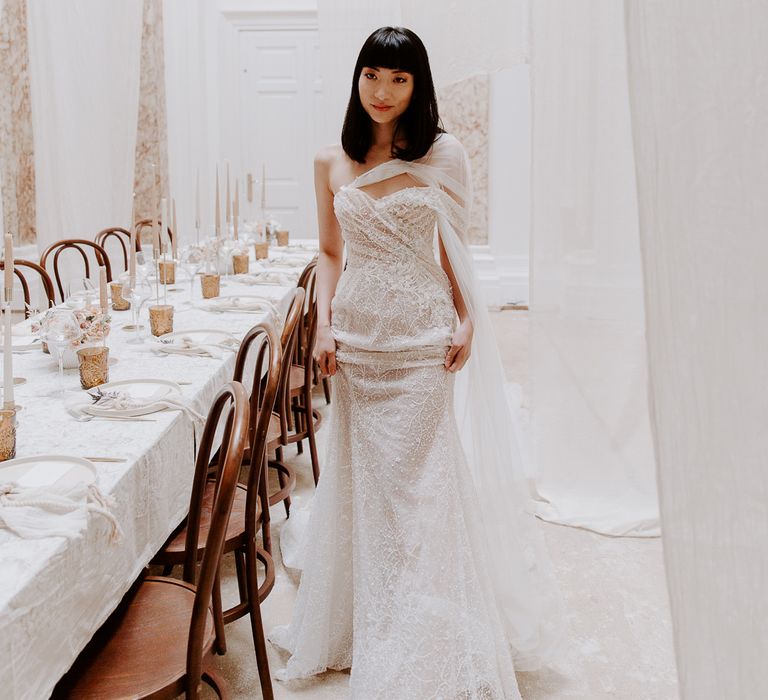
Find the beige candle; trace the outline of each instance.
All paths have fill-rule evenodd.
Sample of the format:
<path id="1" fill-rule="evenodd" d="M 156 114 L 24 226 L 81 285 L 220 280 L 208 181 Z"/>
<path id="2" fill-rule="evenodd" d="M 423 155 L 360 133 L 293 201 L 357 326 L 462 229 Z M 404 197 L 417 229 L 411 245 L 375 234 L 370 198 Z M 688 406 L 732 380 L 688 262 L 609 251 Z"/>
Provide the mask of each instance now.
<path id="1" fill-rule="evenodd" d="M 232 218 L 232 208 L 230 188 L 230 172 L 229 161 L 226 161 L 226 208 L 225 212 L 226 226 L 226 234 L 229 235 L 229 230 Z"/>
<path id="2" fill-rule="evenodd" d="M 129 267 L 129 277 L 131 281 L 131 286 L 132 288 L 136 277 L 136 231 L 132 229 L 130 236 Z"/>
<path id="3" fill-rule="evenodd" d="M 221 237 L 221 220 L 220 199 L 219 182 L 218 169 L 218 165 L 216 168 L 216 180 L 215 195 L 216 199 L 215 206 L 215 233 L 216 237 Z"/>
<path id="4" fill-rule="evenodd" d="M 198 168 L 196 175 L 196 189 L 195 212 L 195 228 L 199 230 L 201 221 L 200 208 L 200 174 Z"/>
<path id="5" fill-rule="evenodd" d="M 266 207 L 266 179 L 265 162 L 262 165 L 262 171 L 261 194 L 261 203 L 262 215 Z"/>
<path id="6" fill-rule="evenodd" d="M 13 409 L 15 405 L 13 382 L 12 343 L 11 307 L 14 271 L 13 242 L 11 234 L 5 234 L 4 284 L 5 288 L 4 321 L 4 409 Z"/>
<path id="7" fill-rule="evenodd" d="M 107 281 L 106 266 L 99 266 L 99 282 L 100 304 L 101 310 L 103 314 L 107 313 L 108 304 L 107 287 Z"/>
<path id="8" fill-rule="evenodd" d="M 235 186 L 233 208 L 234 239 L 238 241 L 238 230 L 239 208 L 239 182 L 238 178 L 235 178 Z"/>
<path id="9" fill-rule="evenodd" d="M 249 172 L 247 175 L 247 201 L 252 204 L 253 200 L 253 194 L 254 196 L 253 187 L 254 179 L 252 173 Z"/>
<path id="10" fill-rule="evenodd" d="M 173 236 L 171 240 L 172 258 L 177 261 L 178 258 L 178 240 L 179 234 L 177 226 L 177 218 L 175 198 L 172 200 L 173 216 Z"/>

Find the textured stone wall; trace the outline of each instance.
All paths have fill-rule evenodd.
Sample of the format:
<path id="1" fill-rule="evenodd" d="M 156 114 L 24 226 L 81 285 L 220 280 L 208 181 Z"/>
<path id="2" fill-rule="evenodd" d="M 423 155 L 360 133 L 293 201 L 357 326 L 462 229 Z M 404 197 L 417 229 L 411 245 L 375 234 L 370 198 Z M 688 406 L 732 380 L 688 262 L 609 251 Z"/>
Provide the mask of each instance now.
<path id="1" fill-rule="evenodd" d="M 15 245 L 33 244 L 36 240 L 35 201 L 35 180 L 27 34 L 26 0 L 5 0 L 0 18 L 0 174 L 2 178 L 2 190 L 4 218 L 3 230 L 13 234 Z"/>
<path id="2" fill-rule="evenodd" d="M 158 214 L 161 196 L 167 196 L 169 179 L 168 172 L 167 119 L 165 92 L 162 0 L 144 0 L 139 93 L 139 103 L 134 183 L 136 220 Z"/>
<path id="3" fill-rule="evenodd" d="M 488 160 L 489 138 L 489 74 L 479 74 L 439 89 L 438 92 L 439 110 L 445 129 L 459 139 L 467 151 L 470 159 L 473 179 L 474 197 L 472 208 L 472 220 L 469 233 L 469 242 L 473 244 L 488 244 Z"/>

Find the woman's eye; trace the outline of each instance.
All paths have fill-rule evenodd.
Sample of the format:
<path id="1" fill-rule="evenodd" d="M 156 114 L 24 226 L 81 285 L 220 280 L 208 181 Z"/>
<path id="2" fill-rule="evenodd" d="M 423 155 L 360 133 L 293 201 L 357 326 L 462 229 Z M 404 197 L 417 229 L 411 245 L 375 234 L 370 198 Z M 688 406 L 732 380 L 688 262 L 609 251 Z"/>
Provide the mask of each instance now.
<path id="1" fill-rule="evenodd" d="M 364 76 L 368 79 L 373 79 L 376 77 L 374 73 L 369 72 L 364 74 Z"/>
<path id="2" fill-rule="evenodd" d="M 397 77 L 394 82 L 405 83 L 408 81 L 405 78 L 401 77 Z"/>

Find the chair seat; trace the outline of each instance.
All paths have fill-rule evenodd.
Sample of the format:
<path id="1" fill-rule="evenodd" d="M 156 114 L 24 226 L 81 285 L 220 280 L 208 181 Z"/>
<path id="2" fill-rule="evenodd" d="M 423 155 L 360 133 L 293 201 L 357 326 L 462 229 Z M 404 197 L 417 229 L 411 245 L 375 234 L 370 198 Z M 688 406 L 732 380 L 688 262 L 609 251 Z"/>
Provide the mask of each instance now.
<path id="1" fill-rule="evenodd" d="M 238 484 L 235 495 L 230 518 L 228 522 L 225 541 L 224 551 L 228 552 L 239 547 L 243 540 L 245 533 L 245 524 L 247 489 L 244 485 Z M 181 564 L 184 560 L 184 549 L 187 530 L 185 522 L 168 540 L 161 551 L 156 555 L 152 562 L 156 564 Z M 215 485 L 213 481 L 208 481 L 204 493 L 198 542 L 198 552 L 201 559 L 210 528 L 211 516 Z M 257 521 L 261 513 L 261 505 L 257 499 Z"/>
<path id="2" fill-rule="evenodd" d="M 133 593 L 128 595 L 82 654 L 54 692 L 53 697 L 86 700 L 147 697 L 164 689 L 176 688 L 176 694 L 183 692 L 183 679 L 186 674 L 187 650 L 191 617 L 195 596 L 195 589 L 185 582 L 161 577 L 149 577 L 142 582 Z M 210 652 L 215 638 L 212 614 L 209 609 L 206 619 L 204 638 L 204 656 Z M 105 641 L 102 636 L 110 635 Z"/>

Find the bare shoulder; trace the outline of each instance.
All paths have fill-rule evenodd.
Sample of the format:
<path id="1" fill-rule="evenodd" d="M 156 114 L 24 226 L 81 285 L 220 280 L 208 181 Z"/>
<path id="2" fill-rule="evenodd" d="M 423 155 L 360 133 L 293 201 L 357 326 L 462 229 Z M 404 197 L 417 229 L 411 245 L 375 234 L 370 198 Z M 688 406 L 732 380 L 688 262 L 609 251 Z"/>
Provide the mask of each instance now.
<path id="1" fill-rule="evenodd" d="M 334 144 L 323 147 L 316 153 L 314 161 L 316 165 L 322 165 L 329 169 L 339 162 L 345 154 L 341 145 L 339 144 Z"/>

